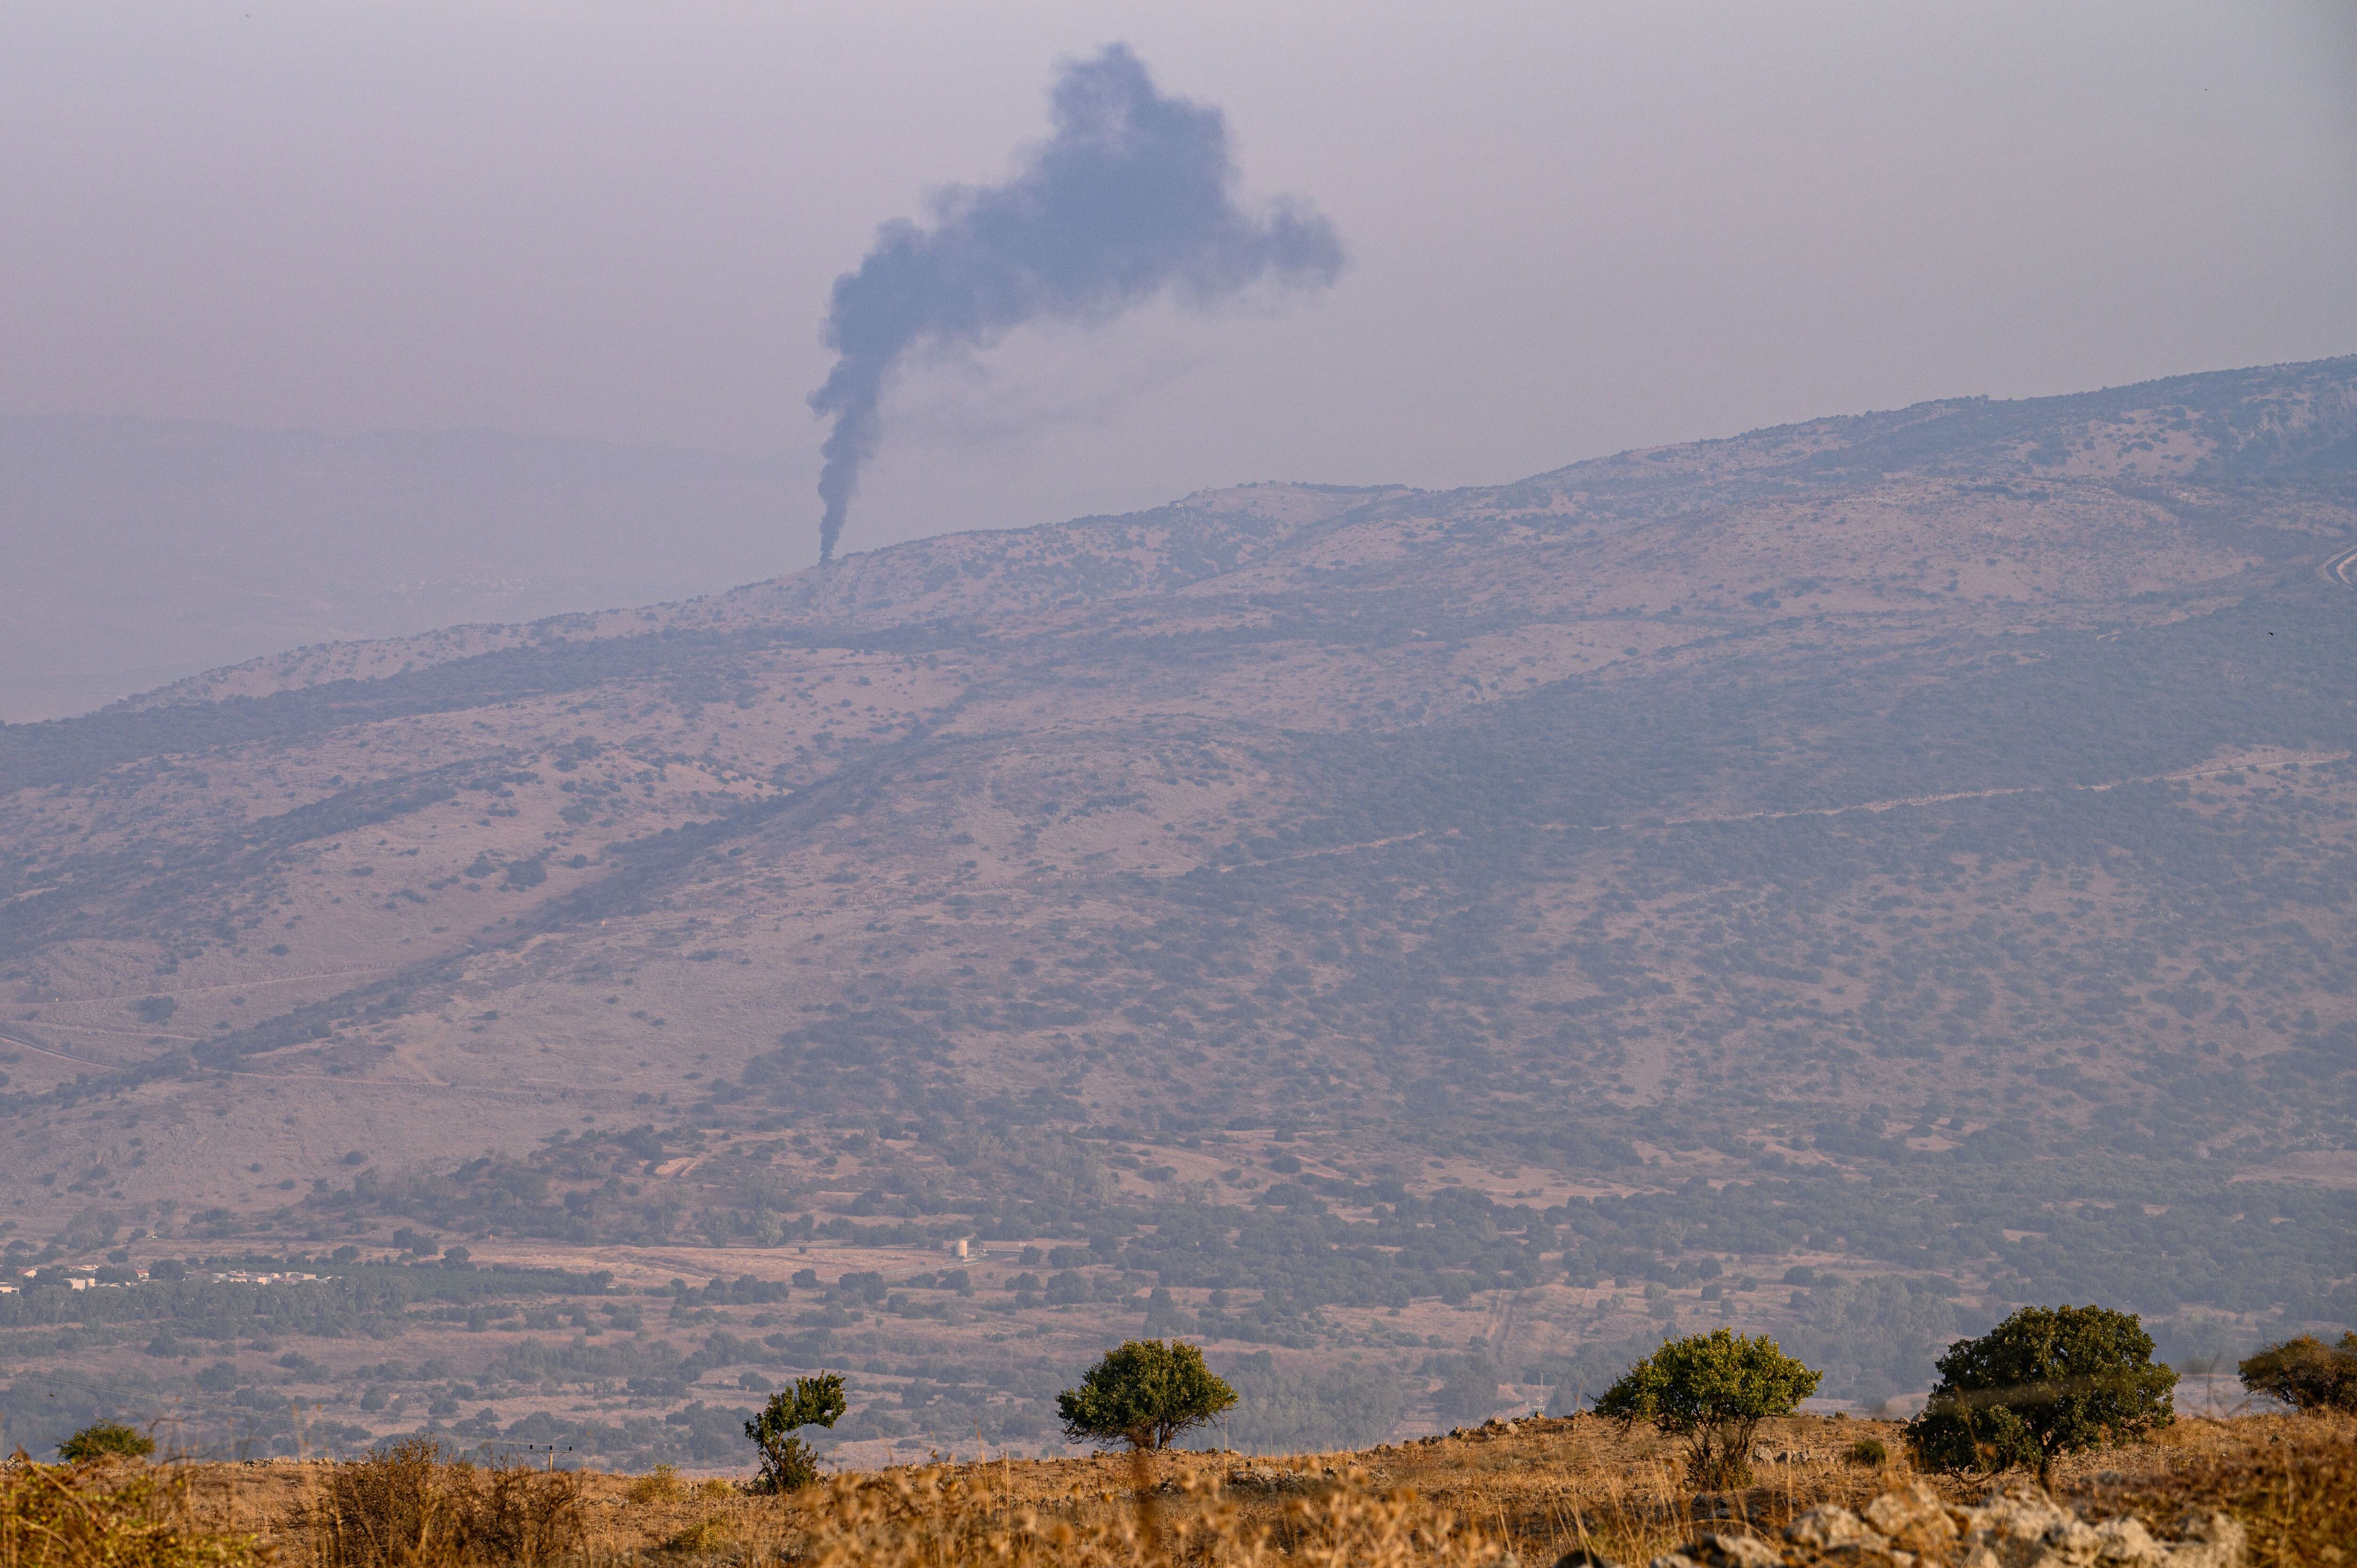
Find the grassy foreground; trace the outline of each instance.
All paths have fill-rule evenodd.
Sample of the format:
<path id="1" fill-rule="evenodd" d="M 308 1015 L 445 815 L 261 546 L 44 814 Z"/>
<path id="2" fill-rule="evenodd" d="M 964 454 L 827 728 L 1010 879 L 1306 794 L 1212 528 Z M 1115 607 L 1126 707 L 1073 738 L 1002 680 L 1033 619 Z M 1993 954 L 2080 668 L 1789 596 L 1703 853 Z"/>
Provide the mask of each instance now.
<path id="1" fill-rule="evenodd" d="M 1681 1485 L 1677 1452 L 1663 1440 L 1590 1418 L 1494 1424 L 1461 1435 L 1355 1453 L 1262 1460 L 1213 1453 L 942 1465 L 846 1475 L 782 1499 L 750 1496 L 729 1483 L 447 1463 L 416 1449 L 359 1462 L 36 1466 L 18 1461 L 0 1470 L 0 1568 L 283 1564 L 287 1568 L 462 1568 L 466 1565 L 657 1563 L 807 1563 L 818 1568 L 942 1568 L 972 1563 L 1087 1568 L 1153 1564 L 1544 1565 L 1582 1546 L 1615 1562 L 1642 1563 L 1704 1533 L 1757 1535 L 1773 1542 L 1795 1514 L 1824 1502 L 1860 1507 L 1914 1477 L 1851 1455 L 1862 1438 L 1899 1453 L 1894 1426 L 1802 1417 L 1764 1426 L 1751 1489 L 1696 1498 Z M 2334 1416 L 2183 1419 L 2151 1442 L 2074 1456 L 2057 1470 L 2055 1494 L 2092 1519 L 2133 1513 L 2162 1526 L 2193 1505 L 2222 1508 L 2243 1520 L 2261 1567 L 2357 1562 L 2357 1422 Z M 1932 1477 L 1929 1483 L 1951 1501 L 1975 1501 L 1990 1489 L 1987 1478 Z"/>

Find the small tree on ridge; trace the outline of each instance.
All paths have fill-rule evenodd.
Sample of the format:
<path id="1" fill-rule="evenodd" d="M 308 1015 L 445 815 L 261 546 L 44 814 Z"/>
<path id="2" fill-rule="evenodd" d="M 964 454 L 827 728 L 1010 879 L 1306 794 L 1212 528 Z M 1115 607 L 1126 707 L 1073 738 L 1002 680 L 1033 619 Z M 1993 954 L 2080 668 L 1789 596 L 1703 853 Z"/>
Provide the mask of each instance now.
<path id="1" fill-rule="evenodd" d="M 1624 1429 L 1641 1419 L 1686 1442 L 1689 1478 L 1699 1490 L 1738 1488 L 1749 1482 L 1751 1443 L 1759 1423 L 1767 1417 L 1787 1415 L 1817 1389 L 1823 1375 L 1785 1354 L 1770 1337 L 1742 1337 L 1723 1326 L 1711 1333 L 1670 1341 L 1634 1366 L 1596 1402 L 1597 1412 L 1620 1421 Z"/>
<path id="2" fill-rule="evenodd" d="M 2337 1347 L 2329 1347 L 2313 1336 L 2305 1335 L 2265 1348 L 2238 1364 L 2239 1378 L 2248 1391 L 2274 1398 L 2302 1411 L 2334 1410 L 2357 1411 L 2357 1333 L 2343 1333 Z"/>
<path id="3" fill-rule="evenodd" d="M 1182 1341 L 1131 1340 L 1112 1350 L 1084 1375 L 1080 1387 L 1059 1394 L 1059 1407 L 1069 1439 L 1105 1444 L 1126 1442 L 1136 1451 L 1164 1449 L 1180 1434 L 1204 1423 L 1238 1402 L 1234 1390 L 1208 1369 L 1199 1347 Z"/>
<path id="4" fill-rule="evenodd" d="M 757 1418 L 745 1423 L 746 1434 L 759 1449 L 759 1469 L 753 1489 L 767 1493 L 784 1493 L 815 1482 L 818 1475 L 816 1454 L 793 1433 L 799 1428 L 811 1425 L 831 1428 L 847 1409 L 844 1380 L 839 1374 L 825 1373 L 798 1379 L 791 1390 L 774 1392 Z"/>
<path id="5" fill-rule="evenodd" d="M 1984 1337 L 1956 1341 L 1936 1365 L 1942 1376 L 1925 1408 L 1907 1426 L 1907 1436 L 1921 1463 L 1940 1469 L 1999 1471 L 2017 1466 L 2035 1468 L 2044 1487 L 2057 1456 L 2102 1444 L 2124 1442 L 2171 1423 L 2176 1372 L 2151 1360 L 2154 1344 L 2136 1316 L 2096 1306 L 2019 1309 Z"/>

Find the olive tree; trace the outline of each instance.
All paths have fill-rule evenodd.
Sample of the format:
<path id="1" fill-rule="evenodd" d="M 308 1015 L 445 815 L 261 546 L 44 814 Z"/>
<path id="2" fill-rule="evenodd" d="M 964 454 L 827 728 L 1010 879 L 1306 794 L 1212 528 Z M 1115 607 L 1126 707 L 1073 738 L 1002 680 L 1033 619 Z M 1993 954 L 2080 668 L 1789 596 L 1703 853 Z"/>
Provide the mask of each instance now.
<path id="1" fill-rule="evenodd" d="M 1620 1421 L 1624 1429 L 1641 1419 L 1685 1443 L 1690 1480 L 1699 1490 L 1739 1487 L 1749 1482 L 1751 1442 L 1760 1421 L 1791 1413 L 1818 1388 L 1823 1375 L 1785 1354 L 1770 1337 L 1742 1337 L 1723 1326 L 1712 1333 L 1671 1341 L 1634 1365 L 1595 1402 L 1597 1412 Z"/>
<path id="2" fill-rule="evenodd" d="M 759 1450 L 759 1471 L 753 1487 L 758 1491 L 780 1494 L 813 1483 L 818 1477 L 816 1454 L 793 1433 L 803 1425 L 831 1428 L 848 1408 L 841 1375 L 823 1372 L 820 1376 L 799 1378 L 791 1390 L 775 1392 L 755 1420 L 745 1423 L 745 1433 Z"/>
<path id="3" fill-rule="evenodd" d="M 2034 1467 L 2043 1487 L 2058 1456 L 2105 1443 L 2126 1441 L 2171 1423 L 2176 1372 L 2152 1361 L 2153 1342 L 2136 1316 L 2095 1306 L 2019 1309 L 1984 1337 L 1956 1341 L 1936 1365 L 1941 1376 L 1924 1410 L 1907 1426 L 1907 1436 L 1921 1462 L 1932 1468 L 1995 1472 L 2016 1466 Z"/>
<path id="4" fill-rule="evenodd" d="M 1135 1451 L 1164 1449 L 1178 1434 L 1202 1423 L 1238 1402 L 1234 1390 L 1208 1369 L 1200 1348 L 1182 1341 L 1131 1340 L 1111 1351 L 1083 1375 L 1080 1387 L 1060 1392 L 1058 1402 L 1067 1437 L 1075 1442 L 1127 1443 Z"/>

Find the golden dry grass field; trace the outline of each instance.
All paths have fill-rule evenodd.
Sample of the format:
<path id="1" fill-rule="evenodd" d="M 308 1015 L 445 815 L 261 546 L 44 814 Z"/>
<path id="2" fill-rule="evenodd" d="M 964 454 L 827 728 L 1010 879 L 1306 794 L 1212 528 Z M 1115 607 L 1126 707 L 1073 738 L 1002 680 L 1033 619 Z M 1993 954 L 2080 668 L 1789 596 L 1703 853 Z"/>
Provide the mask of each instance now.
<path id="1" fill-rule="evenodd" d="M 1586 1417 L 1495 1423 L 1456 1435 L 1360 1452 L 1254 1461 L 1222 1452 L 934 1465 L 846 1473 L 783 1499 L 754 1496 L 726 1481 L 477 1468 L 401 1460 L 95 1466 L 75 1471 L 16 1463 L 0 1482 L 0 1562 L 20 1568 L 71 1563 L 382 1565 L 647 1563 L 805 1563 L 877 1568 L 975 1563 L 1109 1568 L 1152 1564 L 1546 1564 L 1581 1550 L 1615 1562 L 1643 1563 L 1707 1536 L 1752 1536 L 1809 1562 L 1781 1537 L 1796 1514 L 1828 1502 L 1856 1508 L 1921 1479 L 1951 1503 L 1970 1504 L 1992 1490 L 1989 1477 L 1912 1477 L 1900 1460 L 1870 1464 L 1855 1455 L 1862 1439 L 1900 1454 L 1895 1425 L 1846 1419 L 1793 1418 L 1762 1427 L 1749 1490 L 1697 1497 L 1682 1486 L 1676 1449 L 1663 1438 Z M 2153 1441 L 2073 1455 L 2057 1468 L 2053 1496 L 2090 1520 L 2134 1514 L 2163 1532 L 2190 1508 L 2222 1508 L 2244 1525 L 2256 1568 L 2344 1563 L 2357 1536 L 2357 1420 L 2309 1415 L 2181 1420 Z M 48 1555 L 27 1521 L 80 1519 L 73 1555 Z"/>

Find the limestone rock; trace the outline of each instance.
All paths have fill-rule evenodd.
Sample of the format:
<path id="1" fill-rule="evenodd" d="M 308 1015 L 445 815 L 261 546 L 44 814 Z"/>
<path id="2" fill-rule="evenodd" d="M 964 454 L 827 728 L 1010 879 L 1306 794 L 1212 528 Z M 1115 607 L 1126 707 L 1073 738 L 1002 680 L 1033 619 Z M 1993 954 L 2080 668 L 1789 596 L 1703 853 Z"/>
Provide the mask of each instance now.
<path id="1" fill-rule="evenodd" d="M 1730 1535 L 1704 1535 L 1692 1543 L 1652 1559 L 1647 1568 L 1782 1568 L 1784 1555 L 1768 1543 L 1753 1537 Z"/>
<path id="2" fill-rule="evenodd" d="M 1913 1568 L 1919 1560 L 1914 1554 L 1900 1549 L 1880 1537 L 1869 1541 L 1850 1541 L 1830 1548 L 1814 1560 L 1829 1568 Z"/>
<path id="3" fill-rule="evenodd" d="M 1947 1506 L 1926 1486 L 1920 1482 L 1875 1498 L 1861 1516 L 1845 1508 L 1824 1505 L 1797 1517 L 1784 1533 L 1792 1549 L 1783 1561 L 1804 1568 L 1916 1568 L 1942 1564 L 1948 1568 L 2244 1568 L 2248 1548 L 2244 1528 L 2225 1513 L 2201 1509 L 2176 1522 L 2176 1540 L 2158 1539 L 2142 1520 L 2126 1517 L 2092 1525 L 2039 1491 L 2021 1486 L 1989 1495 L 1979 1507 L 1962 1510 Z M 1661 1568 L 1720 1568 L 1695 1547 L 1686 1547 Z M 1768 1560 L 1760 1557 L 1728 1568 L 1768 1568 Z"/>
<path id="4" fill-rule="evenodd" d="M 2158 1568 L 2170 1561 L 2171 1550 L 2155 1539 L 2141 1520 L 2130 1517 L 2104 1521 L 2094 1527 L 2100 1541 L 2097 1562 L 2104 1568 Z"/>
<path id="5" fill-rule="evenodd" d="M 1721 1560 L 1720 1568 L 1781 1568 L 1782 1554 L 1768 1542 L 1752 1536 L 1717 1536 L 1710 1539 L 1717 1548 Z"/>
<path id="6" fill-rule="evenodd" d="M 1730 1534 L 1706 1534 L 1677 1553 L 1702 1568 L 1781 1568 L 1782 1554 L 1767 1542 L 1751 1536 Z"/>
<path id="7" fill-rule="evenodd" d="M 1931 1487 L 1920 1480 L 1904 1488 L 1889 1492 L 1875 1499 L 1867 1509 L 1864 1520 L 1900 1549 L 1920 1554 L 1944 1555 L 1955 1543 L 1961 1534 L 1945 1504 Z"/>
<path id="8" fill-rule="evenodd" d="M 1850 1543 L 1883 1543 L 1881 1533 L 1849 1509 L 1836 1505 L 1823 1505 L 1799 1515 L 1784 1531 L 1785 1540 L 1798 1546 L 1820 1552 Z"/>
<path id="9" fill-rule="evenodd" d="M 1235 1491 L 1254 1491 L 1275 1493 L 1298 1493 L 1318 1490 L 1332 1483 L 1338 1477 L 1330 1467 L 1316 1474 L 1264 1466 L 1247 1466 L 1230 1470 L 1225 1478 L 1226 1488 Z M 1376 1473 L 1369 1479 L 1387 1481 L 1388 1476 Z"/>
<path id="10" fill-rule="evenodd" d="M 2017 1486 L 1991 1498 L 1979 1509 L 1969 1510 L 1964 1545 L 1968 1561 L 1990 1560 L 1998 1568 L 2094 1568 L 2103 1540 L 2077 1516 L 2035 1490 Z"/>
<path id="11" fill-rule="evenodd" d="M 2175 1527 L 2182 1540 L 2169 1552 L 2169 1568 L 2242 1568 L 2247 1554 L 2247 1531 L 2241 1523 L 2219 1509 L 2196 1509 L 2179 1519 Z"/>

